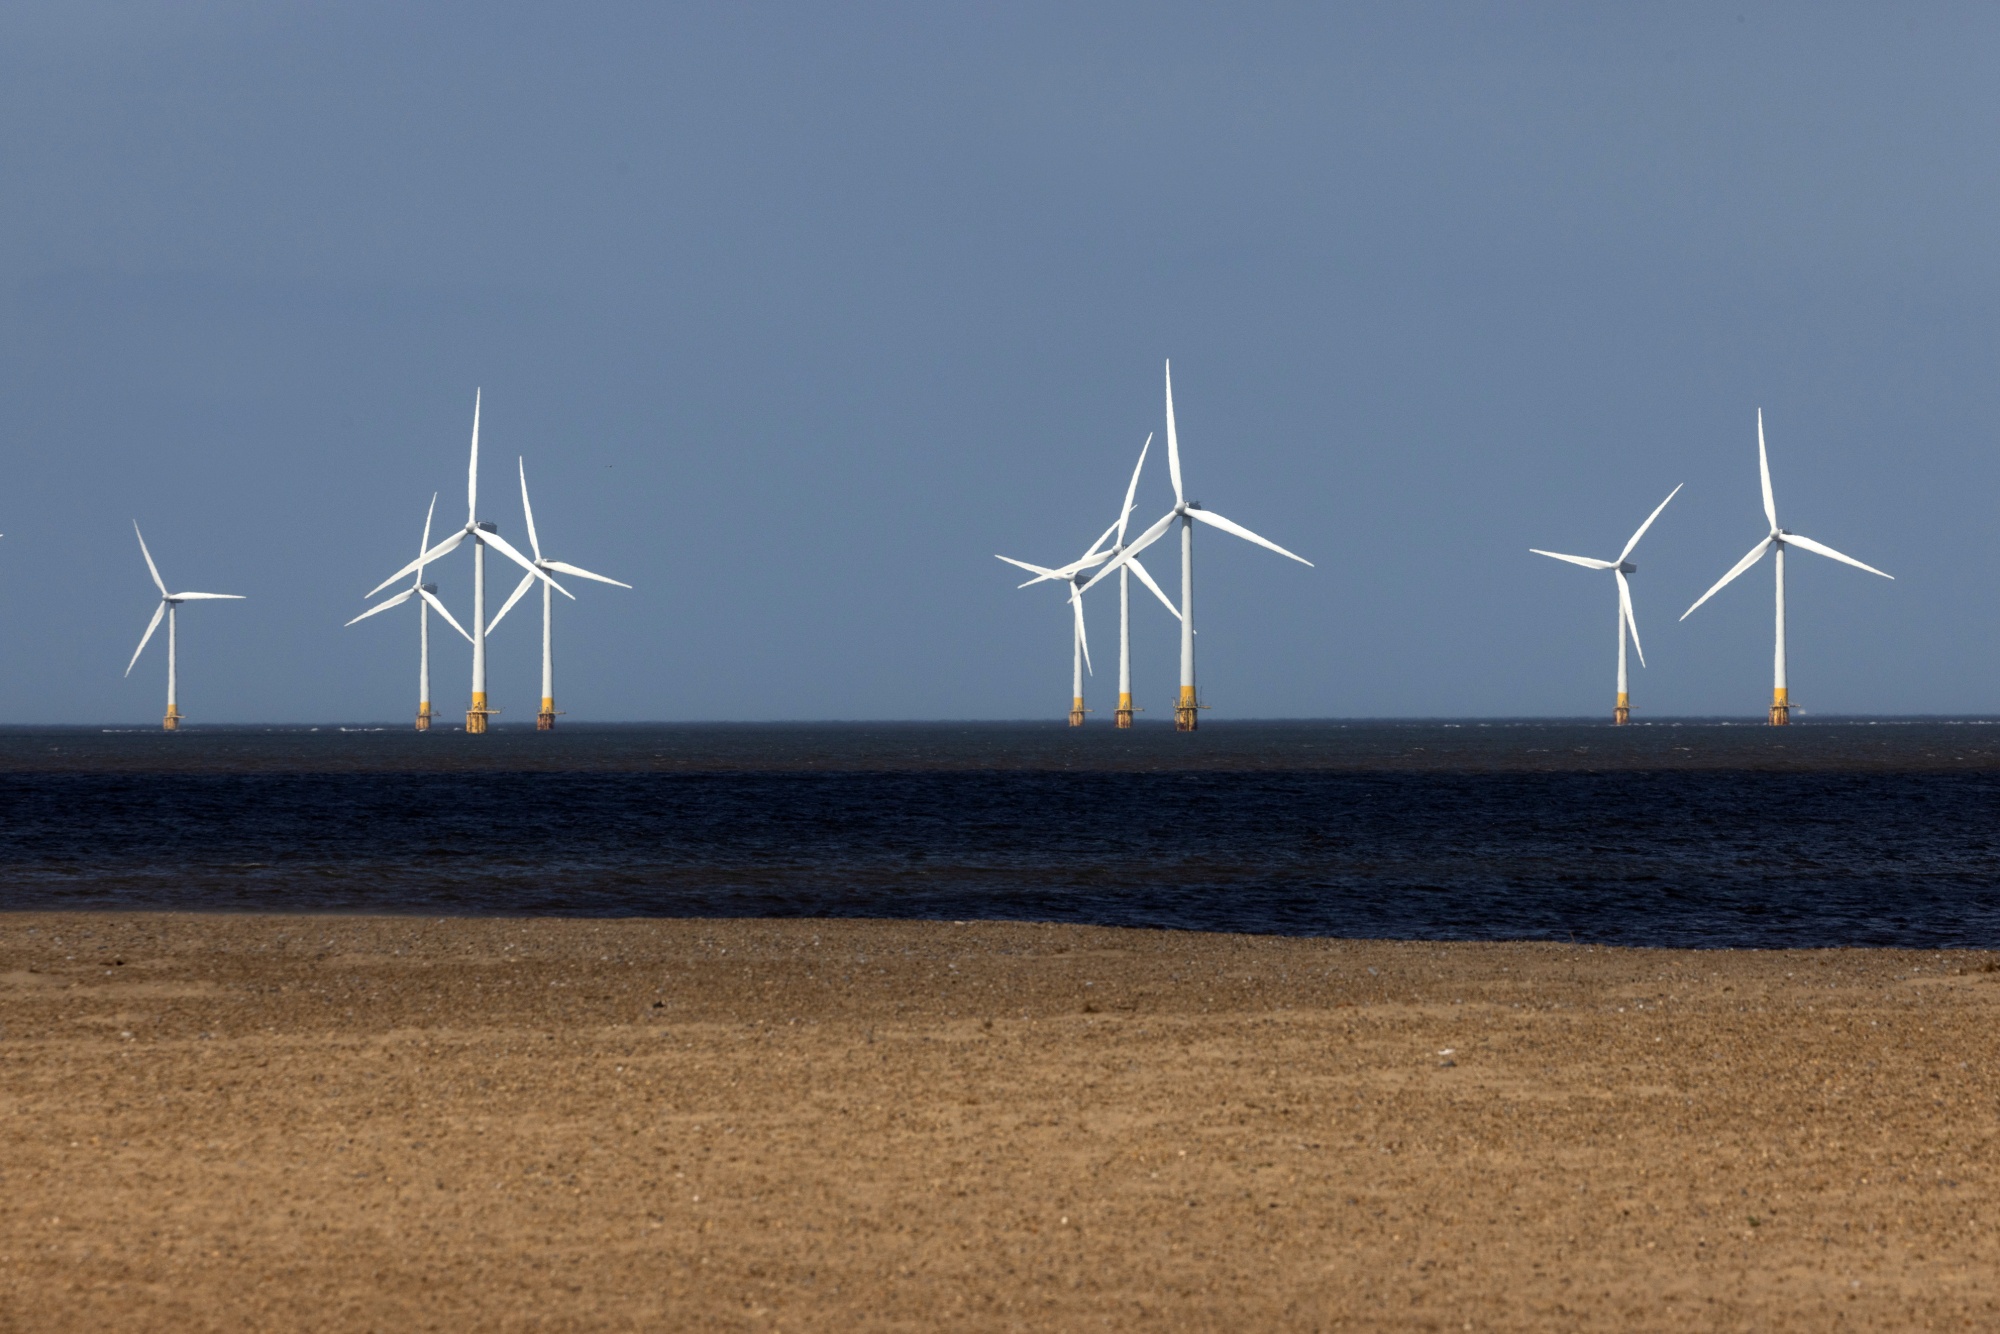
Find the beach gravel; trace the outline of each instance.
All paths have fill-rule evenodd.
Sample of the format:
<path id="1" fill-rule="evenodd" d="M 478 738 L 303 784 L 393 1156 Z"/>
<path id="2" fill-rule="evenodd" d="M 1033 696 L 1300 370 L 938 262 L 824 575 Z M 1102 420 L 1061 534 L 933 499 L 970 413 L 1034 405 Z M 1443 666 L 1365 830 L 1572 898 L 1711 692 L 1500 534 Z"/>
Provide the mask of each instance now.
<path id="1" fill-rule="evenodd" d="M 977 922 L 480 919 L 9 913 L 0 928 L 0 1330 L 927 1329 L 2000 1329 L 1999 970 L 1984 952 L 1671 952 L 1568 945 L 1358 942 Z"/>

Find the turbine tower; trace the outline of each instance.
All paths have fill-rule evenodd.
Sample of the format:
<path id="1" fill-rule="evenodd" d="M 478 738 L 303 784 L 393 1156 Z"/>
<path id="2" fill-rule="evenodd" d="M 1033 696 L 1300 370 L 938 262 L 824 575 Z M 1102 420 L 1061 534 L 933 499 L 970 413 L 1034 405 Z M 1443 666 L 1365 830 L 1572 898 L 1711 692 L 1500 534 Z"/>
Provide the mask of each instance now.
<path id="1" fill-rule="evenodd" d="M 1629 630 L 1632 647 L 1637 651 L 1641 665 L 1645 665 L 1626 576 L 1638 569 L 1627 560 L 1644 534 L 1682 487 L 1678 484 L 1632 535 L 1615 560 L 1607 561 L 1530 548 L 1532 552 L 1594 570 L 1611 569 L 1615 578 L 1618 597 L 1618 647 L 1616 701 L 1614 709 L 1614 725 L 1626 725 L 1629 721 L 1629 705 L 1626 636 Z"/>
<path id="2" fill-rule="evenodd" d="M 1775 631 L 1773 696 L 1769 717 L 1770 725 L 1786 725 L 1790 723 L 1785 628 L 1785 564 L 1787 548 L 1794 546 L 1841 562 L 1886 579 L 1894 577 L 1801 535 L 1782 529 L 1778 522 L 1760 409 L 1757 414 L 1759 457 L 1763 506 L 1771 531 L 1682 615 L 1682 621 L 1707 600 L 1757 562 L 1769 550 L 1775 550 Z"/>
<path id="3" fill-rule="evenodd" d="M 1181 530 L 1181 568 L 1182 572 L 1180 690 L 1175 712 L 1176 730 L 1195 731 L 1198 725 L 1194 659 L 1194 628 L 1192 623 L 1193 533 L 1195 521 L 1208 524 L 1311 567 L 1312 563 L 1185 497 L 1178 448 L 1171 387 L 1170 361 L 1165 368 L 1165 405 L 1169 471 L 1176 498 L 1175 506 L 1125 550 L 1105 563 L 1080 591 L 1085 591 L 1112 571 L 1133 562 L 1138 553 L 1163 536 L 1178 518 Z"/>
<path id="4" fill-rule="evenodd" d="M 468 518 L 466 525 L 370 590 L 367 598 L 457 548 L 469 535 L 474 541 L 474 611 L 471 701 L 466 720 L 467 733 L 485 733 L 488 729 L 488 716 L 499 711 L 488 707 L 486 685 L 484 552 L 489 546 L 536 576 L 547 580 L 548 576 L 497 534 L 497 526 L 476 518 L 480 397 L 476 390 L 468 476 Z"/>
<path id="5" fill-rule="evenodd" d="M 525 464 L 522 458 L 519 463 L 523 507 L 535 568 L 525 575 L 487 628 L 489 634 L 536 581 L 539 572 L 542 579 L 542 664 L 541 705 L 537 720 L 537 730 L 553 730 L 557 711 L 554 707 L 551 626 L 551 589 L 555 587 L 545 572 L 556 571 L 628 589 L 632 586 L 560 561 L 544 558 L 540 550 L 525 478 Z"/>
<path id="6" fill-rule="evenodd" d="M 409 589 L 373 607 L 345 624 L 350 626 L 416 597 L 420 621 L 419 702 L 415 725 L 417 731 L 429 731 L 432 719 L 429 667 L 428 615 L 433 608 L 470 643 L 473 638 L 452 616 L 436 595 L 436 585 L 425 583 L 423 576 L 424 554 L 429 546 L 429 537 L 436 501 L 434 493 L 420 542 L 420 554 L 413 584 Z"/>
<path id="7" fill-rule="evenodd" d="M 177 707 L 177 656 L 176 609 L 181 602 L 201 600 L 243 600 L 243 595 L 196 592 L 169 593 L 148 550 L 135 519 L 134 528 L 151 577 L 160 593 L 160 601 L 125 672 L 127 678 L 164 616 L 168 627 L 168 644 L 167 707 L 163 722 L 163 730 L 178 731 L 182 718 Z"/>
<path id="8" fill-rule="evenodd" d="M 1138 481 L 1153 437 L 1149 433 L 1138 459 L 1117 524 L 1100 537 L 1083 559 L 1059 570 L 1050 570 L 1002 556 L 997 558 L 1036 573 L 1036 577 L 1018 586 L 1023 587 L 1046 580 L 1061 580 L 1075 584 L 1081 580 L 1081 571 L 1122 553 Z M 1119 702 L 1114 718 L 1116 728 L 1131 728 L 1134 714 L 1130 680 L 1129 591 L 1128 570 L 1120 568 L 1120 637 Z M 1176 619 L 1181 615 L 1136 557 L 1128 565 Z M 1081 690 L 1082 662 L 1076 663 L 1073 675 L 1075 681 L 1071 725 L 1082 724 L 1084 711 Z M 1076 610 L 1077 626 L 1074 635 L 1080 650 L 1084 647 L 1080 598 Z M 1115 541 L 1109 550 L 1100 549 L 1115 531 Z"/>

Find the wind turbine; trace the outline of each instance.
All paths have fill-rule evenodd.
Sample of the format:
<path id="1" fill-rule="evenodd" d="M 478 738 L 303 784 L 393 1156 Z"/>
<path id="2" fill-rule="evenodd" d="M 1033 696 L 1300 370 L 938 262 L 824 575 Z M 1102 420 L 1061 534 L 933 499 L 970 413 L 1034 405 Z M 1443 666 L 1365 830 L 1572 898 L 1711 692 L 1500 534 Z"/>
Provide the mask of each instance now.
<path id="1" fill-rule="evenodd" d="M 470 643 L 473 638 L 452 616 L 436 595 L 436 585 L 425 583 L 423 577 L 424 556 L 429 546 L 429 536 L 437 497 L 434 493 L 420 542 L 420 554 L 414 582 L 409 589 L 373 607 L 345 624 L 349 626 L 416 598 L 420 620 L 420 651 L 419 704 L 415 725 L 417 731 L 429 731 L 432 717 L 429 682 L 428 613 L 433 608 Z"/>
<path id="2" fill-rule="evenodd" d="M 169 731 L 178 730 L 182 719 L 177 707 L 177 662 L 176 609 L 181 602 L 201 600 L 243 600 L 243 595 L 196 592 L 169 593 L 148 550 L 135 519 L 134 526 L 150 575 L 161 595 L 161 599 L 125 672 L 128 678 L 140 655 L 164 617 L 168 627 L 168 648 L 167 707 L 162 729 Z"/>
<path id="3" fill-rule="evenodd" d="M 1775 634 L 1773 699 L 1769 716 L 1770 725 L 1788 725 L 1789 717 L 1785 623 L 1785 561 L 1787 548 L 1794 546 L 1841 562 L 1886 579 L 1894 577 L 1799 534 L 1782 529 L 1778 522 L 1760 409 L 1757 414 L 1759 457 L 1763 505 L 1771 532 L 1683 614 L 1682 621 L 1707 600 L 1757 562 L 1769 550 L 1775 550 Z"/>
<path id="4" fill-rule="evenodd" d="M 554 705 L 551 630 L 551 589 L 556 586 L 547 576 L 546 571 L 556 571 L 628 589 L 632 586 L 564 562 L 544 558 L 540 550 L 525 478 L 525 464 L 522 458 L 519 464 L 524 515 L 534 557 L 533 565 L 487 627 L 488 632 L 495 628 L 538 578 L 542 579 L 542 675 L 541 706 L 537 722 L 538 730 L 553 730 L 556 714 Z"/>
<path id="5" fill-rule="evenodd" d="M 457 548 L 469 535 L 474 541 L 474 612 L 471 701 L 466 720 L 467 733 L 486 733 L 489 715 L 499 711 L 488 707 L 486 685 L 485 554 L 488 545 L 539 578 L 549 578 L 498 534 L 496 525 L 476 519 L 480 398 L 476 390 L 468 476 L 468 519 L 465 526 L 383 581 L 365 596 L 372 597 L 383 589 Z M 574 596 L 558 586 L 565 596 Z"/>
<path id="6" fill-rule="evenodd" d="M 1632 646 L 1638 653 L 1641 666 L 1645 665 L 1626 576 L 1638 569 L 1627 560 L 1644 534 L 1682 487 L 1677 485 L 1631 536 L 1615 560 L 1607 561 L 1530 548 L 1532 552 L 1594 570 L 1610 569 L 1615 577 L 1618 596 L 1618 660 L 1616 702 L 1614 709 L 1614 725 L 1626 725 L 1629 721 L 1629 706 L 1626 635 L 1629 629 Z"/>
<path id="7" fill-rule="evenodd" d="M 1112 532 L 1108 529 L 1076 563 L 1056 569 L 1048 569 L 1001 555 L 995 558 L 1034 573 L 1036 577 L 1018 586 L 1023 587 L 1045 580 L 1056 580 L 1069 585 L 1069 598 L 1073 611 L 1073 689 L 1069 725 L 1076 728 L 1083 725 L 1086 715 L 1083 681 L 1086 669 L 1094 675 L 1094 669 L 1090 667 L 1084 618 L 1079 586 L 1083 583 L 1088 568 L 1105 560 L 1108 554 L 1099 550 Z"/>
<path id="8" fill-rule="evenodd" d="M 1194 628 L 1192 623 L 1193 533 L 1195 521 L 1206 523 L 1310 567 L 1312 563 L 1184 497 L 1171 388 L 1170 361 L 1165 369 L 1165 400 L 1169 471 L 1176 497 L 1176 506 L 1118 555 L 1108 560 L 1078 592 L 1086 591 L 1114 569 L 1119 569 L 1135 560 L 1138 553 L 1162 537 L 1178 518 L 1181 529 L 1181 569 L 1182 573 L 1180 691 L 1175 713 L 1177 731 L 1196 731 L 1198 720 L 1194 662 Z"/>
<path id="9" fill-rule="evenodd" d="M 1046 580 L 1058 579 L 1077 584 L 1084 569 L 1122 553 L 1128 524 L 1134 505 L 1137 484 L 1153 437 L 1149 433 L 1138 459 L 1117 524 L 1101 536 L 1082 560 L 1060 570 L 1048 570 L 1003 556 L 997 558 L 1036 573 L 1036 577 L 1018 586 L 1023 587 Z M 1113 719 L 1117 728 L 1130 728 L 1134 722 L 1130 678 L 1129 581 L 1126 568 L 1120 568 L 1120 636 L 1119 703 Z M 1176 619 L 1181 615 L 1136 557 L 1128 565 Z M 1073 726 L 1082 724 L 1081 673 L 1077 673 L 1071 720 Z M 1080 596 L 1076 612 L 1078 645 L 1083 645 Z M 1099 551 L 1115 531 L 1115 541 L 1110 549 Z"/>

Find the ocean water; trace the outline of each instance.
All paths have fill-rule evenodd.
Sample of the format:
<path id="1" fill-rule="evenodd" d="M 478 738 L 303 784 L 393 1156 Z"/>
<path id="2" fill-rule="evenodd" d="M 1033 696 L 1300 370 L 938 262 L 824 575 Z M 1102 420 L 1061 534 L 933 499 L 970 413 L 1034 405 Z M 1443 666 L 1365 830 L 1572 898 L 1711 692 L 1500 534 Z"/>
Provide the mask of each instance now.
<path id="1" fill-rule="evenodd" d="M 2000 947 L 2000 725 L 1856 720 L 1776 728 L 1695 720 L 1616 729 L 1596 723 L 1217 723 L 1183 736 L 1158 723 L 1126 731 L 1033 724 L 619 726 L 418 735 L 405 729 L 203 728 L 179 734 L 73 728 L 0 730 L 0 907 L 29 908 L 597 915 L 818 915 L 1049 920 L 1252 932 L 1429 939 L 1552 939 L 1640 945 Z"/>

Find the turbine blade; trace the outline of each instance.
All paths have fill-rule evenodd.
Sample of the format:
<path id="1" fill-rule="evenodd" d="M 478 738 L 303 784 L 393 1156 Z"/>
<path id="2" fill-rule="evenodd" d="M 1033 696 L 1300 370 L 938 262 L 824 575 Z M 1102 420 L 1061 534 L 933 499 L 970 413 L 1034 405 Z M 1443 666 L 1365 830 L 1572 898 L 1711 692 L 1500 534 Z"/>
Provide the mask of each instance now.
<path id="1" fill-rule="evenodd" d="M 1761 411 L 1760 407 L 1757 411 L 1757 422 L 1761 487 L 1764 509 L 1773 531 L 1777 530 L 1778 524 L 1776 513 L 1774 495 L 1768 462 Z"/>
<path id="2" fill-rule="evenodd" d="M 1114 521 L 1087 550 L 1080 559 L 1078 568 L 1082 568 L 1083 564 L 1092 563 L 1098 559 L 1104 559 L 1100 552 L 1104 549 L 1104 544 L 1112 538 L 1119 528 L 1119 524 Z"/>
<path id="3" fill-rule="evenodd" d="M 447 554 L 463 541 L 467 533 L 463 528 L 457 531 L 414 561 L 401 568 L 368 592 L 364 597 L 371 597 L 398 580 Z"/>
<path id="4" fill-rule="evenodd" d="M 1086 671 L 1094 676 L 1094 669 L 1091 665 L 1081 595 L 1073 591 L 1071 599 L 1075 618 L 1075 631 L 1084 660 Z"/>
<path id="5" fill-rule="evenodd" d="M 1175 512 L 1169 512 L 1148 529 L 1141 536 L 1102 566 L 1080 590 L 1086 592 L 1115 570 L 1126 564 L 1163 535 L 1179 515 Z"/>
<path id="6" fill-rule="evenodd" d="M 1679 619 L 1683 621 L 1699 606 L 1757 562 L 1774 543 L 1775 539 L 1767 536 L 1733 567 L 1691 606 Z"/>
<path id="7" fill-rule="evenodd" d="M 184 592 L 171 594 L 171 600 L 177 602 L 196 600 L 243 600 L 247 595 L 236 595 L 200 592 Z"/>
<path id="8" fill-rule="evenodd" d="M 1117 543 L 1122 547 L 1126 534 L 1127 524 L 1135 503 L 1136 489 L 1153 436 L 1150 432 L 1143 445 L 1139 459 L 1128 485 L 1128 490 L 1117 527 Z"/>
<path id="9" fill-rule="evenodd" d="M 525 467 L 524 458 L 519 458 L 521 492 L 525 519 L 534 559 L 539 562 L 541 558 L 536 527 L 533 518 L 528 489 L 525 479 Z"/>
<path id="10" fill-rule="evenodd" d="M 153 581 L 156 585 L 163 597 L 167 596 L 167 590 L 147 547 L 135 519 L 134 528 L 144 557 Z"/>
<path id="11" fill-rule="evenodd" d="M 475 388 L 475 414 L 472 432 L 468 476 L 468 527 L 474 526 L 477 521 L 477 483 L 480 407 L 481 389 Z"/>
<path id="12" fill-rule="evenodd" d="M 143 650 L 166 614 L 168 604 L 164 597 L 157 607 L 124 674 L 127 678 Z"/>
<path id="13" fill-rule="evenodd" d="M 594 573 L 564 562 L 552 560 L 541 561 L 544 568 L 592 580 L 631 590 L 631 585 Z"/>
<path id="14" fill-rule="evenodd" d="M 545 580 L 557 591 L 574 601 L 574 596 L 551 578 L 541 569 L 495 533 L 483 531 L 478 535 L 482 541 L 519 565 L 536 577 Z"/>
<path id="15" fill-rule="evenodd" d="M 1218 514 L 1203 509 L 1190 509 L 1186 512 L 1197 520 L 1211 525 L 1310 567 L 1312 563 Z"/>
<path id="16" fill-rule="evenodd" d="M 1642 525 L 1633 533 L 1617 559 L 1617 563 L 1622 563 L 1635 548 L 1641 538 L 1684 484 L 1676 486 L 1666 499 L 1661 502 Z"/>
<path id="17" fill-rule="evenodd" d="M 1893 580 L 1893 576 L 1848 556 L 1813 540 L 1794 533 L 1786 533 L 1782 540 L 1788 545 L 1794 545 L 1884 578 Z"/>
<path id="18" fill-rule="evenodd" d="M 537 573 L 532 570 L 526 574 L 500 609 L 487 625 L 487 633 L 491 633 L 506 615 L 536 582 Z"/>
<path id="19" fill-rule="evenodd" d="M 1539 554 L 1594 570 L 1614 569 L 1617 563 L 1531 548 L 1531 554 Z"/>
<path id="20" fill-rule="evenodd" d="M 1181 618 L 1181 612 L 1166 595 L 1147 570 L 1135 557 L 1125 562 L 1146 587 L 1150 589 L 1154 594 L 1177 620 Z"/>
<path id="21" fill-rule="evenodd" d="M 411 588 L 365 611 L 345 624 L 349 626 L 404 603 L 416 595 L 419 590 Z"/>
<path id="22" fill-rule="evenodd" d="M 1177 444 L 1177 438 L 1171 386 L 1170 358 L 1165 364 L 1165 405 L 1169 471 L 1177 506 L 1185 503 Z"/>
<path id="23" fill-rule="evenodd" d="M 430 546 L 429 538 L 438 494 L 434 492 L 426 517 L 420 547 L 416 577 L 416 584 L 422 584 L 422 567 L 424 563 L 424 557 Z"/>
<path id="24" fill-rule="evenodd" d="M 1017 585 L 1017 588 L 1025 588 L 1035 583 L 1062 578 L 1058 572 L 1008 557 L 996 555 L 996 559 L 1034 573 L 1036 577 Z"/>
<path id="25" fill-rule="evenodd" d="M 1642 667 L 1646 665 L 1633 611 L 1628 581 L 1623 572 L 1614 570 L 1620 600 L 1621 618 L 1624 626 L 1630 633 Z"/>
<path id="26" fill-rule="evenodd" d="M 427 590 L 418 590 L 424 602 L 439 613 L 441 617 L 466 639 L 468 643 L 472 643 L 472 636 L 459 624 L 439 598 Z"/>

